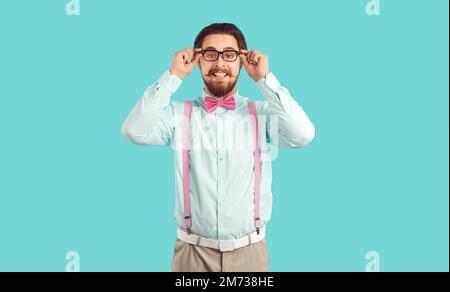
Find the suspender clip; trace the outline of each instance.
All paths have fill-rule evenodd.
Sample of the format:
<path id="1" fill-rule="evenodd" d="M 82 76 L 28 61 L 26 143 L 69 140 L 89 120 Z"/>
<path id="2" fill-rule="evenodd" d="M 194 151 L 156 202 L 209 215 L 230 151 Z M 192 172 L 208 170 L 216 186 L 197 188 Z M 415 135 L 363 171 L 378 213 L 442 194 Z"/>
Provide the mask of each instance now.
<path id="1" fill-rule="evenodd" d="M 192 232 L 191 231 L 191 227 L 188 226 L 187 228 L 187 232 L 190 236 Z M 190 216 L 185 216 L 185 218 L 184 216 L 185 220 L 189 220 L 190 218 Z"/>
<path id="2" fill-rule="evenodd" d="M 259 225 L 260 217 L 256 217 L 255 220 L 256 221 L 255 224 L 258 225 Z M 260 233 L 260 227 L 258 226 L 256 226 L 256 231 L 258 236 Z"/>

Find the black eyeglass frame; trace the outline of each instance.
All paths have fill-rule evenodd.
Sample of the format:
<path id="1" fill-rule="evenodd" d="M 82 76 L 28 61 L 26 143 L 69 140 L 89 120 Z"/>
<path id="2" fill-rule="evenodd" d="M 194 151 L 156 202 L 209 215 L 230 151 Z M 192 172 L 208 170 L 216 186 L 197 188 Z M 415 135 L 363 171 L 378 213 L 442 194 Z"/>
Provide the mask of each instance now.
<path id="1" fill-rule="evenodd" d="M 202 50 L 200 53 L 203 55 L 203 59 L 208 62 L 213 62 L 217 61 L 221 54 L 222 59 L 227 62 L 234 62 L 238 59 L 239 55 L 243 54 L 243 53 L 239 51 L 233 50 L 228 49 L 221 52 L 214 49 L 205 49 L 207 50 Z M 232 52 L 236 53 L 236 57 L 233 61 L 229 61 L 225 60 L 224 56 L 223 54 L 227 52 Z M 207 52 L 216 52 L 218 57 L 213 60 L 206 60 L 206 57 L 205 59 L 204 54 Z"/>

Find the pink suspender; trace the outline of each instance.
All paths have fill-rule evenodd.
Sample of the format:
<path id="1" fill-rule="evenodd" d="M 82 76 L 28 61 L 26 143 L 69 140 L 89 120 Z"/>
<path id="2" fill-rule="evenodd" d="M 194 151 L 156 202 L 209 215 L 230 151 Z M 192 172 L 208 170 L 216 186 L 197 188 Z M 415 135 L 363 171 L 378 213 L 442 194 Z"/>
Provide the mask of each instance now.
<path id="1" fill-rule="evenodd" d="M 192 107 L 192 102 L 186 102 L 185 105 L 183 119 L 183 140 L 182 144 L 183 166 L 183 181 L 184 203 L 184 207 L 185 221 L 187 228 L 189 234 L 191 231 L 192 224 L 190 210 L 190 183 L 189 150 L 189 143 L 190 115 Z"/>
<path id="2" fill-rule="evenodd" d="M 185 104 L 183 120 L 183 143 L 182 147 L 183 161 L 183 181 L 184 203 L 184 209 L 185 221 L 188 233 L 191 233 L 192 221 L 190 211 L 190 195 L 189 150 L 189 135 L 190 115 L 192 107 L 192 102 L 186 102 Z M 258 134 L 259 133 L 258 126 L 258 120 L 254 101 L 248 101 L 248 109 L 251 116 L 251 120 L 254 131 L 254 198 L 254 217 L 256 230 L 259 235 L 260 229 L 260 156 L 260 152 Z"/>
<path id="3" fill-rule="evenodd" d="M 248 107 L 254 131 L 254 208 L 255 208 L 254 212 L 255 216 L 254 217 L 257 234 L 259 234 L 260 226 L 260 151 L 258 135 L 259 131 L 258 126 L 258 119 L 255 105 L 254 101 L 248 101 Z"/>

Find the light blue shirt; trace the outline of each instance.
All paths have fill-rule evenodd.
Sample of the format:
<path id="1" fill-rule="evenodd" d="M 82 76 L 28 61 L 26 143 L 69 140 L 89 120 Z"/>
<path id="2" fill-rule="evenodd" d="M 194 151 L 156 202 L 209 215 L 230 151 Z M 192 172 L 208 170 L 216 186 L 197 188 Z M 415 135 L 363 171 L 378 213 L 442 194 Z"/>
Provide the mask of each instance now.
<path id="1" fill-rule="evenodd" d="M 208 238 L 224 240 L 242 237 L 254 231 L 254 145 L 253 141 L 254 133 L 247 106 L 248 98 L 240 95 L 237 90 L 234 95 L 236 102 L 235 111 L 220 107 L 208 114 L 204 108 L 205 89 L 202 94 L 193 100 L 190 125 L 190 198 L 192 225 L 192 232 Z M 170 96 L 182 85 L 182 80 L 167 70 L 158 81 L 147 88 L 141 98 L 133 108 L 122 126 L 122 134 L 133 143 L 145 145 L 170 145 L 174 151 L 176 190 L 176 195 L 174 216 L 179 227 L 186 229 L 184 217 L 182 139 L 184 102 L 170 101 Z M 271 164 L 278 154 L 277 146 L 296 148 L 304 146 L 314 139 L 315 128 L 304 111 L 291 96 L 288 90 L 282 86 L 273 74 L 269 73 L 266 77 L 259 80 L 256 85 L 265 97 L 265 101 L 256 101 L 259 125 L 259 141 L 261 149 L 261 203 L 260 214 L 262 225 L 267 224 L 271 218 L 272 206 L 272 194 L 271 190 L 272 174 Z"/>

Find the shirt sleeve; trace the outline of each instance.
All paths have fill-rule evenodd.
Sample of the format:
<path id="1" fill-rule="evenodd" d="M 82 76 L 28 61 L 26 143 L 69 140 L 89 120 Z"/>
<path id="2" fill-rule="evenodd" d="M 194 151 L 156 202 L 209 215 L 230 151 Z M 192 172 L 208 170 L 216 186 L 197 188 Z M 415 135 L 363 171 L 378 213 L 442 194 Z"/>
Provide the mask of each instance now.
<path id="1" fill-rule="evenodd" d="M 174 134 L 175 112 L 174 104 L 170 102 L 170 97 L 178 89 L 183 81 L 175 75 L 171 75 L 168 69 L 155 83 L 147 87 L 143 95 L 134 106 L 122 125 L 121 130 L 123 136 L 133 143 L 144 145 L 169 145 Z"/>
<path id="2" fill-rule="evenodd" d="M 307 115 L 297 102 L 292 97 L 287 89 L 281 85 L 273 73 L 270 72 L 267 76 L 260 79 L 256 84 L 259 89 L 265 98 L 264 110 L 267 115 L 268 127 L 268 131 L 267 135 L 271 143 L 286 147 L 295 148 L 302 147 L 310 143 L 313 139 L 315 135 L 315 127 Z"/>

